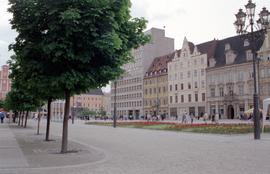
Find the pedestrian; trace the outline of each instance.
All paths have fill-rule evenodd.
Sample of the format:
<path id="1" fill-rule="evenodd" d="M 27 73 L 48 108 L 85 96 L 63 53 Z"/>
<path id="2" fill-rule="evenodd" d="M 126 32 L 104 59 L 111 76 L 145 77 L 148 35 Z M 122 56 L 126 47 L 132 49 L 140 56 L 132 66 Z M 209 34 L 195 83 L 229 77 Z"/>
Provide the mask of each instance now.
<path id="1" fill-rule="evenodd" d="M 215 114 L 215 123 L 218 124 L 219 116 L 219 114 Z"/>
<path id="2" fill-rule="evenodd" d="M 5 123 L 4 122 L 5 115 L 3 111 L 1 111 L 0 114 L 1 124 Z"/>
<path id="3" fill-rule="evenodd" d="M 193 124 L 194 117 L 193 113 L 190 114 L 191 124 Z"/>
<path id="4" fill-rule="evenodd" d="M 208 114 L 205 112 L 203 116 L 203 120 L 206 124 L 208 119 Z"/>

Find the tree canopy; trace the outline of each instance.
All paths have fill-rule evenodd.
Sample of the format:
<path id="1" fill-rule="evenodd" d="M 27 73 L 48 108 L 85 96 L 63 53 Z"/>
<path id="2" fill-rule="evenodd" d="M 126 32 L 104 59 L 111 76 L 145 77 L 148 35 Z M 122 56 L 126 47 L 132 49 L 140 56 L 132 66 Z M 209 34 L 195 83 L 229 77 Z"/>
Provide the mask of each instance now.
<path id="1" fill-rule="evenodd" d="M 48 91 L 49 96 L 54 97 L 61 91 L 65 96 L 66 104 L 63 125 L 63 136 L 62 145 L 67 143 L 67 129 L 70 103 L 70 96 L 74 94 L 79 94 L 88 90 L 105 86 L 109 81 L 117 78 L 123 71 L 122 66 L 132 60 L 131 50 L 137 48 L 149 41 L 149 37 L 142 32 L 146 27 L 146 20 L 142 18 L 131 18 L 130 11 L 131 4 L 130 0 L 67 0 L 63 1 L 49 0 L 9 0 L 10 4 L 9 12 L 13 14 L 11 21 L 12 26 L 18 33 L 15 43 L 10 46 L 16 55 L 14 62 L 14 69 L 24 73 L 24 79 L 27 79 L 26 86 L 32 89 L 41 89 L 41 93 L 48 94 L 43 91 Z M 62 152 L 67 152 L 67 146 L 62 147 Z M 14 79 L 18 76 L 15 72 Z"/>

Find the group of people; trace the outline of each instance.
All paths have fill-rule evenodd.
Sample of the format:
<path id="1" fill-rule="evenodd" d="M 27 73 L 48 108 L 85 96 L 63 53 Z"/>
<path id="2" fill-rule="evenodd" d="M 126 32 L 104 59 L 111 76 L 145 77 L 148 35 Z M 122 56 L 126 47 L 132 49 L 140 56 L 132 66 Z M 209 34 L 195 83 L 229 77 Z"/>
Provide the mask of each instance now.
<path id="1" fill-rule="evenodd" d="M 206 113 L 201 113 L 201 115 L 199 116 L 194 116 L 194 114 L 192 113 L 188 114 L 186 111 L 185 113 L 183 113 L 181 118 L 180 118 L 177 116 L 176 115 L 175 120 L 179 120 L 180 122 L 180 119 L 183 124 L 186 124 L 190 122 L 192 125 L 195 119 L 199 120 L 201 119 L 206 123 L 208 122 L 206 121 L 211 121 L 215 123 L 218 123 L 219 118 L 220 120 L 220 115 L 218 114 L 207 115 L 209 114 L 205 112 Z"/>

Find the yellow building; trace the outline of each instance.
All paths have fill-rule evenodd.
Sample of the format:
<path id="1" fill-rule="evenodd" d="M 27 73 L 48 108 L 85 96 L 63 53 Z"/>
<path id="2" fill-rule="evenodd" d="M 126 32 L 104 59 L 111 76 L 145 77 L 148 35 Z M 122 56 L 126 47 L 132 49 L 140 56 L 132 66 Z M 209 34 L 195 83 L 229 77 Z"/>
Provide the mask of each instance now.
<path id="1" fill-rule="evenodd" d="M 144 86 L 143 84 L 144 92 L 143 98 L 144 102 L 144 116 L 149 115 L 154 116 L 159 115 L 163 115 L 167 116 L 168 114 L 168 70 L 167 65 L 173 58 L 175 53 L 173 53 L 160 57 L 155 58 L 152 64 L 149 68 L 144 77 Z"/>

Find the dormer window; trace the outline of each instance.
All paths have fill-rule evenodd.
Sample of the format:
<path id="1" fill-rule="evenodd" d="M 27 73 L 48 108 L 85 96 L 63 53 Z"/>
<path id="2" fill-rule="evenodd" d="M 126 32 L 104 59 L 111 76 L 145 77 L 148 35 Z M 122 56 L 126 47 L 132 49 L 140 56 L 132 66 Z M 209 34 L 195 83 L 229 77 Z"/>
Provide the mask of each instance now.
<path id="1" fill-rule="evenodd" d="M 246 40 L 245 38 L 244 43 L 244 47 L 246 47 L 250 45 L 250 44 L 247 38 Z"/>
<path id="2" fill-rule="evenodd" d="M 209 61 L 209 65 L 210 67 L 214 67 L 216 64 L 216 62 L 214 58 L 211 58 Z"/>
<path id="3" fill-rule="evenodd" d="M 235 60 L 236 56 L 235 52 L 233 51 L 228 51 L 225 53 L 226 59 L 226 64 L 233 64 Z"/>
<path id="4" fill-rule="evenodd" d="M 252 61 L 253 59 L 253 55 L 251 50 L 247 50 L 246 53 L 247 62 L 248 61 Z"/>
<path id="5" fill-rule="evenodd" d="M 231 49 L 231 48 L 230 44 L 226 44 L 225 47 L 225 51 L 227 51 Z"/>

